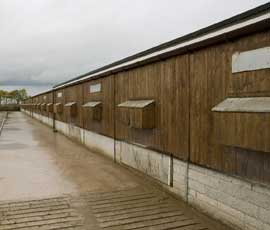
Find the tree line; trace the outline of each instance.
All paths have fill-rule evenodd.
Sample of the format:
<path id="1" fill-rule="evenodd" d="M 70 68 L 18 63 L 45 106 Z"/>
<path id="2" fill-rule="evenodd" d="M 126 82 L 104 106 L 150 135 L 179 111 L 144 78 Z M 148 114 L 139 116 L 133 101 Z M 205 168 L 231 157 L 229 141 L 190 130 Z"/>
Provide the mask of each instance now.
<path id="1" fill-rule="evenodd" d="M 18 90 L 14 90 L 10 91 L 0 90 L 0 105 L 13 104 L 18 104 L 23 100 L 27 99 L 28 97 L 26 89 L 20 89 Z"/>

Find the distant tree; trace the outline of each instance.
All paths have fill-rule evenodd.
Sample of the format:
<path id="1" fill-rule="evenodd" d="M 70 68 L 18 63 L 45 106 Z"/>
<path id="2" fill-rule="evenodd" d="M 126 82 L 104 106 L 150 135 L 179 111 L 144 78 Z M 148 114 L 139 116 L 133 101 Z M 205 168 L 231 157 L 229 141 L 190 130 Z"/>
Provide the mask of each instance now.
<path id="1" fill-rule="evenodd" d="M 7 91 L 1 90 L 0 91 L 0 106 L 3 102 L 3 100 L 5 100 L 7 95 Z"/>
<path id="2" fill-rule="evenodd" d="M 8 92 L 9 91 L 0 90 L 0 105 L 4 103 L 4 104 L 13 103 L 19 104 L 22 100 L 24 100 L 28 98 L 27 91 L 24 89 L 18 89 L 20 90 L 15 90 Z"/>
<path id="3" fill-rule="evenodd" d="M 21 90 L 17 90 L 17 93 L 15 98 L 17 102 L 17 104 L 23 100 L 27 99 L 28 97 L 28 95 L 26 89 L 19 89 Z"/>

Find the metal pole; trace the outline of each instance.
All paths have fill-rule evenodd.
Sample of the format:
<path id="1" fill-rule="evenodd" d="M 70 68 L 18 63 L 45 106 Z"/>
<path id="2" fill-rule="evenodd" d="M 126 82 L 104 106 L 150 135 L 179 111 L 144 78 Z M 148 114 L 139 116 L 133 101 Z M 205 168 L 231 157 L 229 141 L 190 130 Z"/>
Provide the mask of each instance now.
<path id="1" fill-rule="evenodd" d="M 5 113 L 7 114 L 5 114 L 1 123 L 0 130 L 0 137 L 6 120 L 8 116 L 8 112 Z"/>
<path id="2" fill-rule="evenodd" d="M 55 100 L 55 91 L 52 91 L 52 95 L 53 107 L 53 132 L 57 132 L 55 124 L 55 117 L 56 115 L 54 110 Z"/>

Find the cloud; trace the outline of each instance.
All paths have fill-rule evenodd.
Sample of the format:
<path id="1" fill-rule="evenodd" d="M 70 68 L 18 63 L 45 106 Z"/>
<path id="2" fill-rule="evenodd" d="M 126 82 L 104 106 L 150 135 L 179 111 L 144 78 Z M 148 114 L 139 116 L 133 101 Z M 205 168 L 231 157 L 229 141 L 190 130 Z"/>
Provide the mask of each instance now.
<path id="1" fill-rule="evenodd" d="M 263 0 L 233 0 L 224 0 L 220 1 L 210 0 L 194 0 L 186 1 L 172 0 L 168 1 L 158 0 L 138 0 L 134 1 L 120 0 L 79 0 L 75 1 L 67 0 L 28 0 L 27 2 L 19 0 L 0 0 L 0 58 L 1 62 L 0 69 L 0 82 L 14 84 L 19 82 L 26 84 L 52 84 L 69 79 L 116 60 L 159 44 L 206 26 L 267 2 Z"/>

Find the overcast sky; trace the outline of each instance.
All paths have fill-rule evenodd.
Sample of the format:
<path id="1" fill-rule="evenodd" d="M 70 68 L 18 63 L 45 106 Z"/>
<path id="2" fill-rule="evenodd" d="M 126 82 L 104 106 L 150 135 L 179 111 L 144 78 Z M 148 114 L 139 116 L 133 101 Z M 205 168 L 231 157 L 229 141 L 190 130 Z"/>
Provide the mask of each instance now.
<path id="1" fill-rule="evenodd" d="M 72 78 L 111 62 L 183 35 L 227 18 L 267 2 L 266 0 L 149 0 L 40 0 L 0 0 L 0 84 L 52 84 Z"/>

